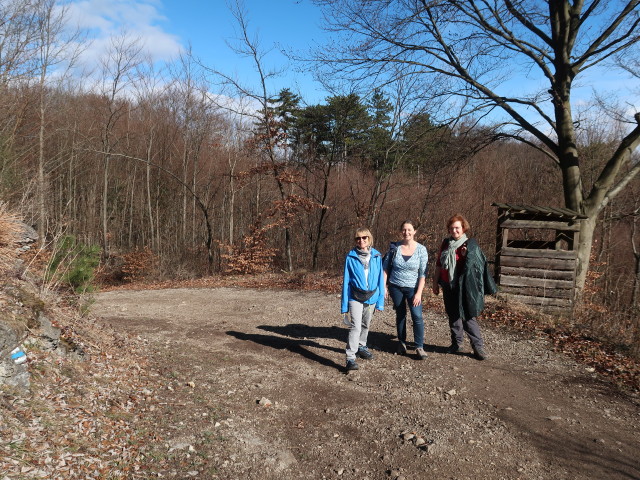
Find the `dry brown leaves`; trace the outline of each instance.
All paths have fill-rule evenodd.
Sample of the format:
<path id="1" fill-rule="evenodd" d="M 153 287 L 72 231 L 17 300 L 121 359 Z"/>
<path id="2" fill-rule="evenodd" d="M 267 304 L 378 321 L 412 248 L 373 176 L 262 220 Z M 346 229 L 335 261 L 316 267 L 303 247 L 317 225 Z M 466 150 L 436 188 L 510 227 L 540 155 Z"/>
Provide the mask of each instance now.
<path id="1" fill-rule="evenodd" d="M 0 202 L 0 274 L 7 274 L 12 268 L 15 256 L 15 242 L 20 231 L 19 223 L 20 219 L 17 215 L 10 211 L 5 202 Z"/>
<path id="2" fill-rule="evenodd" d="M 555 349 L 571 357 L 579 363 L 592 368 L 610 379 L 623 388 L 630 389 L 635 392 L 640 391 L 640 366 L 637 360 L 622 353 L 613 345 L 593 337 L 584 327 L 571 324 L 568 320 L 560 321 L 556 318 L 544 315 L 527 308 L 518 308 L 502 302 L 492 302 L 483 314 L 483 320 L 497 326 L 506 327 L 517 332 L 528 333 L 547 338 Z"/>
<path id="3" fill-rule="evenodd" d="M 180 280 L 167 280 L 159 282 L 139 282 L 124 286 L 105 286 L 100 288 L 104 291 L 127 289 L 138 290 L 176 288 L 206 288 L 239 287 L 263 289 L 278 288 L 306 291 L 320 291 L 328 293 L 340 293 L 342 278 L 325 272 L 310 273 L 306 272 L 294 272 L 292 273 L 267 273 L 252 275 L 227 275 L 204 277 L 196 279 Z"/>
<path id="4" fill-rule="evenodd" d="M 0 478 L 45 479 L 60 479 L 149 478 L 152 474 L 149 466 L 159 467 L 158 463 L 150 462 L 147 455 L 154 442 L 154 434 L 146 423 L 145 416 L 153 406 L 155 389 L 152 378 L 145 369 L 144 353 L 139 342 L 120 337 L 114 332 L 97 326 L 88 320 L 79 318 L 72 312 L 59 311 L 56 317 L 63 328 L 66 343 L 78 346 L 85 352 L 85 359 L 59 355 L 39 349 L 36 344 L 27 347 L 28 367 L 31 374 L 31 392 L 20 392 L 4 386 L 0 390 Z"/>

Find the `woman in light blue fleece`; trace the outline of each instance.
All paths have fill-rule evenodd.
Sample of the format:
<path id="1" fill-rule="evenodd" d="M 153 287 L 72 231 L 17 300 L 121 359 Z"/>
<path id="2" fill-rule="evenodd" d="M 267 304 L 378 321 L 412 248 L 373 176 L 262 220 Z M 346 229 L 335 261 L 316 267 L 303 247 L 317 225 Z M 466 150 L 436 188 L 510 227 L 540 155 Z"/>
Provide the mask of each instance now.
<path id="1" fill-rule="evenodd" d="M 358 228 L 355 233 L 355 247 L 348 252 L 345 261 L 341 302 L 341 312 L 344 316 L 345 323 L 350 327 L 346 350 L 346 372 L 359 369 L 356 357 L 368 360 L 374 358 L 367 346 L 367 340 L 374 309 L 383 310 L 384 306 L 384 276 L 382 268 L 382 255 L 372 247 L 373 238 L 368 228 Z"/>
<path id="2" fill-rule="evenodd" d="M 406 341 L 406 312 L 408 303 L 412 319 L 414 339 L 417 358 L 421 360 L 427 358 L 423 347 L 424 335 L 424 326 L 422 314 L 422 294 L 426 280 L 428 256 L 427 248 L 414 240 L 415 228 L 411 220 L 405 220 L 401 226 L 402 240 L 395 245 L 385 257 L 384 270 L 385 280 L 388 294 L 392 300 L 396 314 L 397 333 L 399 342 L 397 352 L 403 355 L 407 354 Z"/>

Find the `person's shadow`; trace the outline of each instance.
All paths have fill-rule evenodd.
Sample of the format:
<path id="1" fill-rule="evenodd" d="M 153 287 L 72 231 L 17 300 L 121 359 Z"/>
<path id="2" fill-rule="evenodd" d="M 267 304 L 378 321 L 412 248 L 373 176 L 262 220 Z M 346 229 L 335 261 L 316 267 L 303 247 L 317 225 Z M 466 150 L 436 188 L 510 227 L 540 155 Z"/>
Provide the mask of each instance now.
<path id="1" fill-rule="evenodd" d="M 343 365 L 337 363 L 331 359 L 313 352 L 310 348 L 321 349 L 336 353 L 344 353 L 344 349 L 333 347 L 320 343 L 314 340 L 320 338 L 342 341 L 346 343 L 349 328 L 342 328 L 335 326 L 327 327 L 313 326 L 301 324 L 291 324 L 283 326 L 261 325 L 256 328 L 276 334 L 253 334 L 235 331 L 227 331 L 226 334 L 244 341 L 249 341 L 276 349 L 287 350 L 328 367 L 344 370 Z M 378 332 L 369 332 L 369 343 L 374 350 L 377 345 L 387 345 L 391 336 Z"/>

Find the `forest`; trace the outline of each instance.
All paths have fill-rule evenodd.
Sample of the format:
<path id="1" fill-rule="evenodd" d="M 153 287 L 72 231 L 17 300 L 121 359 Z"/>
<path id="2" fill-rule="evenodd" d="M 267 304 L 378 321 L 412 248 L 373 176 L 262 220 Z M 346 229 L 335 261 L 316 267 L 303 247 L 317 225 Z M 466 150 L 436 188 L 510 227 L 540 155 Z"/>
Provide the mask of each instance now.
<path id="1" fill-rule="evenodd" d="M 160 68 L 144 55 L 142 46 L 124 36 L 112 39 L 108 52 L 91 74 L 79 75 L 72 65 L 79 32 L 67 31 L 63 11 L 48 0 L 33 2 L 1 2 L 0 18 L 0 201 L 38 231 L 41 248 L 71 264 L 76 258 L 95 256 L 95 267 L 88 266 L 90 283 L 119 284 L 138 280 L 181 279 L 230 274 L 317 272 L 339 275 L 355 228 L 366 225 L 374 233 L 374 246 L 384 253 L 406 218 L 418 225 L 418 238 L 433 258 L 446 231 L 446 219 L 456 212 L 464 213 L 490 261 L 495 254 L 496 202 L 575 208 L 568 204 L 565 160 L 550 161 L 547 145 L 540 136 L 509 133 L 497 121 L 485 120 L 480 111 L 443 115 L 444 105 L 436 109 L 410 96 L 406 80 L 328 95 L 322 103 L 310 104 L 291 88 L 271 93 L 263 75 L 255 92 L 243 91 L 229 78 L 187 53 Z M 572 147 L 579 154 L 581 191 L 595 193 L 623 145 L 629 155 L 614 167 L 625 181 L 606 187 L 617 193 L 588 214 L 595 221 L 584 290 L 588 314 L 576 320 L 627 346 L 640 343 L 640 184 L 634 127 L 597 98 L 574 112 Z M 637 2 L 629 2 L 631 12 L 637 17 Z M 231 89 L 218 94 L 221 82 Z M 86 287 L 86 277 L 73 286 Z M 584 196 L 587 210 L 592 197 Z"/>

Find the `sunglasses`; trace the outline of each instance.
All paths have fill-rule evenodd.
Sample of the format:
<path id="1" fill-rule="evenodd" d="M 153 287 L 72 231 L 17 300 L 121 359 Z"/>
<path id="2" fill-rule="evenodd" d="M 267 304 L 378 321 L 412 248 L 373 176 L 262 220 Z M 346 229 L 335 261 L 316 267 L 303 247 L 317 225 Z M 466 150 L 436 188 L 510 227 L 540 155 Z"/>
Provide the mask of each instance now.
<path id="1" fill-rule="evenodd" d="M 356 238 L 355 236 L 355 241 L 364 240 L 366 240 L 370 237 L 366 236 L 357 236 Z"/>

